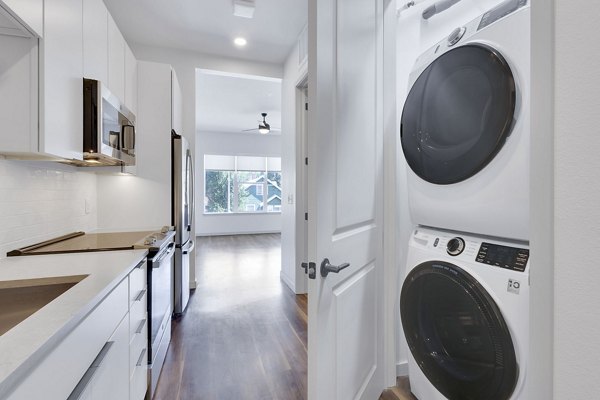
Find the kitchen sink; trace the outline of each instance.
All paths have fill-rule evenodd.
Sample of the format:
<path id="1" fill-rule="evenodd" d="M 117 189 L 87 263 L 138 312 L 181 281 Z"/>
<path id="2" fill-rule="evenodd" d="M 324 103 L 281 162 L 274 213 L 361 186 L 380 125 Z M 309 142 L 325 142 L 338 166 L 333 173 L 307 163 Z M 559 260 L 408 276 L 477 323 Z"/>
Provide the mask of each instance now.
<path id="1" fill-rule="evenodd" d="M 68 276 L 33 279 L 5 281 L 0 281 L 0 336 L 2 335 L 71 288 L 72 287 L 87 277 L 87 275 L 75 275 L 73 276 Z"/>

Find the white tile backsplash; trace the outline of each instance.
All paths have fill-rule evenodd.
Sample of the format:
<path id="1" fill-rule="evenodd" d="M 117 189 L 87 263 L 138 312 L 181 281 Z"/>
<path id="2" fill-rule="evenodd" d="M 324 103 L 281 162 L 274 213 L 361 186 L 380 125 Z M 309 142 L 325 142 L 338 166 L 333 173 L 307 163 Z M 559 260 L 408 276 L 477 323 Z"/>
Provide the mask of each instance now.
<path id="1" fill-rule="evenodd" d="M 4 258 L 8 251 L 75 231 L 89 231 L 97 228 L 97 204 L 96 175 L 70 166 L 45 162 L 25 162 L 0 159 L 0 258 Z M 86 200 L 90 203 L 89 213 L 86 215 L 85 204 Z"/>

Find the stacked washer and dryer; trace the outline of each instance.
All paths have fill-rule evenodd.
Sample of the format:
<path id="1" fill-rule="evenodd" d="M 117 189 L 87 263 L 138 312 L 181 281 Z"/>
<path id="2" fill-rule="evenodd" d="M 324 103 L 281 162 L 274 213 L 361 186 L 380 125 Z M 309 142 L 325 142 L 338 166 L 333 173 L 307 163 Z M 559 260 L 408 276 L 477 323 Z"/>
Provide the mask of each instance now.
<path id="1" fill-rule="evenodd" d="M 508 0 L 453 32 L 418 58 L 410 78 L 411 87 L 401 116 L 401 144 L 409 168 L 408 191 L 411 220 L 417 225 L 409 242 L 406 273 L 400 298 L 400 314 L 409 352 L 409 376 L 412 392 L 421 400 L 523 400 L 525 395 L 529 328 L 529 130 L 530 12 L 527 0 Z"/>

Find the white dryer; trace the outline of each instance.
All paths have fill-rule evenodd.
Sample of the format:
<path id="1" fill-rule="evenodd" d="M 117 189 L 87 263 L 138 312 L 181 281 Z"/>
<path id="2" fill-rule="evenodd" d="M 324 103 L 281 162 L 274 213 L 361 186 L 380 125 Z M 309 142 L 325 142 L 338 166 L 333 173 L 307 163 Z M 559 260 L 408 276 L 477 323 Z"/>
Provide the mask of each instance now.
<path id="1" fill-rule="evenodd" d="M 401 320 L 409 350 L 408 367 L 411 390 L 419 400 L 459 399 L 464 400 L 525 400 L 529 325 L 529 250 L 526 244 L 518 242 L 504 242 L 445 231 L 417 228 L 411 237 L 409 245 L 406 276 L 402 288 L 400 303 Z"/>
<path id="2" fill-rule="evenodd" d="M 529 105 L 530 47 L 530 11 L 526 0 L 509 0 L 453 32 L 418 58 L 410 78 L 410 89 L 402 113 L 400 134 L 403 151 L 410 169 L 408 179 L 408 195 L 412 220 L 415 224 L 512 239 L 529 240 L 529 191 L 530 109 Z"/>

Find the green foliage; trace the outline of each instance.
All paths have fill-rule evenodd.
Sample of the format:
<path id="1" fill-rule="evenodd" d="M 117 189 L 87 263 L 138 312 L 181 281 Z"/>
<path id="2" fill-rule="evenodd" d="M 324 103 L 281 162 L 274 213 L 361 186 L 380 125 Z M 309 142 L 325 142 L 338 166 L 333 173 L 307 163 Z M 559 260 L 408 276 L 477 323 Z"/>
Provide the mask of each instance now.
<path id="1" fill-rule="evenodd" d="M 233 194 L 233 185 L 232 172 L 228 171 L 221 171 L 207 170 L 205 176 L 205 194 L 206 198 L 205 203 L 205 211 L 219 213 L 231 211 L 231 204 L 228 204 Z M 228 192 L 232 194 L 228 197 Z"/>

